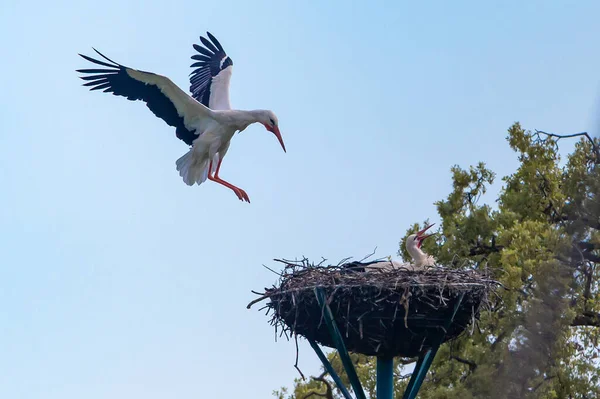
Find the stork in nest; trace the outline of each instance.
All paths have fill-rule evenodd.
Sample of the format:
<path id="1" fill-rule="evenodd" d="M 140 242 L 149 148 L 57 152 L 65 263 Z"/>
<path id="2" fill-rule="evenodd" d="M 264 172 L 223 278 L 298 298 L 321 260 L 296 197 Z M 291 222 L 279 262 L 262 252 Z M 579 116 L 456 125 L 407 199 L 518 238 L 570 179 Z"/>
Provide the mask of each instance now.
<path id="1" fill-rule="evenodd" d="M 402 262 L 395 260 L 376 261 L 364 264 L 365 263 L 355 262 L 350 263 L 346 266 L 356 271 L 380 271 L 385 272 L 400 269 L 404 269 L 414 271 L 426 270 L 428 268 L 435 266 L 436 263 L 434 258 L 423 251 L 421 247 L 424 240 L 436 233 L 426 234 L 424 233 L 435 224 L 431 224 L 419 231 L 408 236 L 405 241 L 405 246 L 407 251 L 412 258 L 412 262 Z"/>

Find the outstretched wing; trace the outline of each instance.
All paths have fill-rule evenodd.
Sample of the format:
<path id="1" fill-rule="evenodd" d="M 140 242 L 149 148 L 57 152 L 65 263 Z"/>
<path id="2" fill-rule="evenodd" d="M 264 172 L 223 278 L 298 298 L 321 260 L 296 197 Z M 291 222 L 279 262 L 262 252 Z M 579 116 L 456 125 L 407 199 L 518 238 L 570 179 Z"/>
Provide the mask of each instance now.
<path id="1" fill-rule="evenodd" d="M 193 63 L 190 67 L 197 68 L 192 71 L 190 79 L 190 90 L 193 97 L 204 105 L 212 109 L 219 110 L 227 110 L 231 109 L 229 97 L 229 88 L 233 65 L 231 58 L 227 55 L 219 42 L 211 33 L 207 32 L 207 35 L 210 41 L 200 35 L 200 41 L 204 46 L 194 44 L 193 47 L 200 54 L 195 54 L 191 58 L 197 62 Z"/>
<path id="2" fill-rule="evenodd" d="M 93 90 L 99 90 L 121 96 L 133 101 L 138 100 L 144 101 L 149 109 L 158 117 L 162 119 L 169 125 L 176 128 L 176 136 L 190 146 L 200 133 L 191 125 L 192 119 L 195 123 L 200 119 L 212 119 L 211 111 L 195 100 L 186 93 L 165 76 L 133 69 L 116 63 L 94 49 L 103 58 L 108 62 L 101 61 L 81 54 L 78 55 L 93 63 L 107 68 L 103 69 L 81 69 L 76 71 L 85 75 L 79 77 L 88 82 L 83 84 Z"/>

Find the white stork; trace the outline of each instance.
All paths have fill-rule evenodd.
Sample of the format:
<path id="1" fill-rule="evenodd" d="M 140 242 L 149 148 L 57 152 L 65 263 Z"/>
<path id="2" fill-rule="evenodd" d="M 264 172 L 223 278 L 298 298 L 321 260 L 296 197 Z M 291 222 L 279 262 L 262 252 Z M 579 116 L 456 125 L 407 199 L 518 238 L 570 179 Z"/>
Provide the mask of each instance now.
<path id="1" fill-rule="evenodd" d="M 231 74 L 232 62 L 216 39 L 209 34 L 214 45 L 201 36 L 201 41 L 207 48 L 194 45 L 195 49 L 202 54 L 191 57 L 200 61 L 192 65 L 200 67 L 192 72 L 191 83 L 192 96 L 188 95 L 168 78 L 164 76 L 127 67 L 113 61 L 94 49 L 106 62 L 80 54 L 84 59 L 109 69 L 81 69 L 76 71 L 85 74 L 81 79 L 88 81 L 84 86 L 91 86 L 90 90 L 102 90 L 133 101 L 141 99 L 154 114 L 176 129 L 176 136 L 190 146 L 190 150 L 176 161 L 177 168 L 185 183 L 191 186 L 195 183 L 199 185 L 208 179 L 230 188 L 240 200 L 250 202 L 248 195 L 244 190 L 220 178 L 219 173 L 222 161 L 229 147 L 231 139 L 236 131 L 241 132 L 253 123 L 260 123 L 277 137 L 284 151 L 285 147 L 278 125 L 277 117 L 271 110 L 255 110 L 249 111 L 231 110 L 229 103 L 229 82 Z"/>
<path id="2" fill-rule="evenodd" d="M 429 234 L 425 235 L 425 232 L 435 224 L 431 224 L 414 234 L 408 236 L 405 241 L 405 246 L 407 251 L 413 259 L 413 263 L 411 263 L 413 269 L 421 270 L 425 268 L 430 267 L 435 265 L 435 259 L 431 256 L 425 253 L 421 248 L 423 241 L 429 237 L 433 236 L 435 234 Z"/>
<path id="3" fill-rule="evenodd" d="M 393 260 L 391 261 L 378 261 L 365 266 L 366 271 L 373 270 L 391 271 L 395 269 L 422 270 L 435 265 L 435 259 L 431 256 L 425 253 L 421 248 L 423 241 L 434 234 L 429 234 L 425 235 L 425 232 L 435 224 L 431 224 L 414 234 L 409 235 L 405 240 L 405 246 L 409 254 L 412 258 L 414 262 L 406 263 Z"/>

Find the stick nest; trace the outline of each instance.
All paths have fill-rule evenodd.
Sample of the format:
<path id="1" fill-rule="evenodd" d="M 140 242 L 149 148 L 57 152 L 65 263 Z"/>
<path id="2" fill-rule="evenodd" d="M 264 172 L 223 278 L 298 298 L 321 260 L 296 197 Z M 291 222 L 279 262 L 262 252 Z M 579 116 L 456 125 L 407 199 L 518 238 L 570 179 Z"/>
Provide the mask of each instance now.
<path id="1" fill-rule="evenodd" d="M 472 270 L 465 271 L 434 268 L 424 271 L 409 271 L 403 269 L 363 272 L 363 268 L 371 263 L 352 262 L 335 266 L 313 265 L 307 259 L 297 262 L 278 260 L 286 265 L 277 284 L 263 293 L 256 293 L 262 296 L 249 304 L 248 309 L 255 303 L 265 299 L 270 299 L 265 307 L 272 316 L 270 322 L 281 333 L 289 337 L 296 334 L 331 348 L 335 346 L 325 322 L 315 294 L 315 288 L 319 287 L 323 289 L 334 318 L 349 351 L 372 356 L 394 357 L 398 356 L 413 357 L 432 346 L 434 338 L 444 331 L 444 327 L 451 316 L 460 294 L 465 294 L 452 323 L 445 332 L 444 342 L 459 336 L 469 324 L 479 319 L 480 309 L 489 304 L 489 295 L 498 283 L 479 272 Z"/>

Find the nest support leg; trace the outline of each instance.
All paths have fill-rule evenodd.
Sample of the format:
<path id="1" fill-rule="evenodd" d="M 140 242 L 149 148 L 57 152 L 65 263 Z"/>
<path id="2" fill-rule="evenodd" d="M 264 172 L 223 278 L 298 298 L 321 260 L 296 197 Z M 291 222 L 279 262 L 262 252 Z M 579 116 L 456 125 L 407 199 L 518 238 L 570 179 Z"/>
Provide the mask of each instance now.
<path id="1" fill-rule="evenodd" d="M 314 290 L 316 298 L 321 308 L 322 314 L 325 321 L 326 325 L 338 351 L 340 358 L 357 399 L 367 399 L 357 374 L 344 343 L 343 338 L 336 324 L 329 306 L 326 301 L 324 292 L 322 288 L 317 287 Z"/>
<path id="2" fill-rule="evenodd" d="M 387 358 L 377 357 L 377 386 L 376 384 L 377 392 L 377 399 L 393 399 L 394 393 L 394 373 L 393 358 Z"/>
<path id="3" fill-rule="evenodd" d="M 331 364 L 316 342 L 312 340 L 308 340 L 310 344 L 323 364 L 326 370 L 330 375 L 338 388 L 342 393 L 345 399 L 353 399 L 346 387 L 342 383 L 341 379 L 333 368 Z"/>
<path id="4" fill-rule="evenodd" d="M 322 311 L 323 317 L 337 349 L 357 399 L 366 399 L 366 397 L 351 360 L 331 311 L 325 299 L 325 294 L 321 288 L 315 288 L 315 294 Z M 419 390 L 435 356 L 445 337 L 445 333 L 452 323 L 464 296 L 463 292 L 459 297 L 449 318 L 446 322 L 443 329 L 436 338 L 432 347 L 420 355 L 408 385 L 402 399 L 414 399 Z M 393 359 L 377 357 L 377 399 L 393 399 Z M 309 342 L 336 384 L 346 399 L 352 399 L 348 391 L 324 354 L 316 343 L 311 340 Z"/>
<path id="5" fill-rule="evenodd" d="M 446 322 L 444 328 L 440 333 L 434 342 L 434 345 L 422 354 L 419 357 L 410 380 L 403 396 L 403 399 L 414 399 L 416 396 L 419 390 L 435 356 L 445 337 L 445 331 L 447 331 L 452 323 L 465 294 L 463 292 L 459 297 L 454 307 L 453 312 L 450 317 Z"/>

